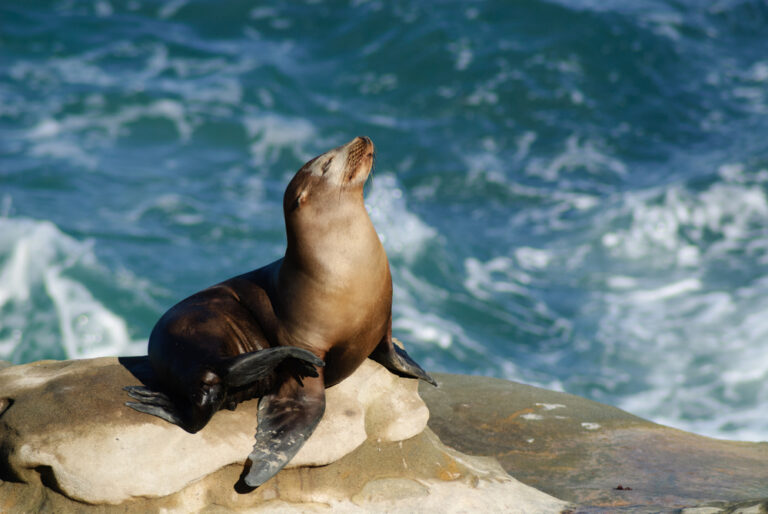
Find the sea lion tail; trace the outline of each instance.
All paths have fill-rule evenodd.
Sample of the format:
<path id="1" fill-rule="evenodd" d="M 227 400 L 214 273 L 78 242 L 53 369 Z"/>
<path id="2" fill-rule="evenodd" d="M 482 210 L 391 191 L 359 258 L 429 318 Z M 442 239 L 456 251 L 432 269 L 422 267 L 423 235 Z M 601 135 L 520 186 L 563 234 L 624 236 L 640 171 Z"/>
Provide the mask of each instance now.
<path id="1" fill-rule="evenodd" d="M 222 363 L 222 377 L 228 387 L 241 387 L 255 382 L 266 381 L 270 383 L 275 383 L 277 367 L 288 361 L 293 369 L 291 374 L 299 379 L 306 376 L 317 377 L 318 373 L 316 367 L 321 367 L 325 365 L 324 361 L 307 350 L 295 347 L 285 346 L 279 346 L 238 355 L 227 360 Z"/>

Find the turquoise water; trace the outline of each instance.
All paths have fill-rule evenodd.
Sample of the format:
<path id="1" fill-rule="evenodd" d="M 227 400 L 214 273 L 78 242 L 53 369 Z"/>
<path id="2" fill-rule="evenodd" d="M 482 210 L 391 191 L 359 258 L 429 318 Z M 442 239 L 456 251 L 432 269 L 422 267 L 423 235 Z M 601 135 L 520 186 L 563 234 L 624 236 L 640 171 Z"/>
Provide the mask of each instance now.
<path id="1" fill-rule="evenodd" d="M 143 353 L 152 324 L 166 308 L 190 293 L 281 256 L 284 246 L 281 193 L 301 163 L 360 134 L 373 138 L 378 155 L 366 202 L 391 260 L 395 288 L 394 329 L 417 360 L 432 370 L 497 376 L 580 394 L 658 421 L 716 437 L 768 440 L 768 100 L 768 3 L 750 0 L 625 2 L 584 0 L 497 2 L 322 2 L 80 1 L 43 2 L 7 0 L 0 5 L 0 358 L 19 363 L 40 359 Z"/>

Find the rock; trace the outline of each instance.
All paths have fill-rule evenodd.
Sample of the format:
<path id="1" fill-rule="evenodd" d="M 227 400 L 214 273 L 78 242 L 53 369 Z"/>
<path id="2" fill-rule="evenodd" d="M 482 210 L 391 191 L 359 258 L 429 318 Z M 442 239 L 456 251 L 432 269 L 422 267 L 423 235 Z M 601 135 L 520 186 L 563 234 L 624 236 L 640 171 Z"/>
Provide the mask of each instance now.
<path id="1" fill-rule="evenodd" d="M 255 434 L 257 401 L 244 402 L 234 412 L 220 411 L 198 434 L 188 434 L 177 427 L 124 406 L 127 396 L 121 387 L 137 383 L 148 368 L 144 358 L 105 358 L 77 361 L 46 361 L 2 369 L 0 378 L 0 512 L 77 510 L 120 511 L 199 511 L 205 509 L 287 511 L 327 510 L 329 505 L 339 511 L 409 512 L 428 508 L 471 511 L 504 509 L 509 512 L 558 512 L 567 504 L 514 480 L 492 459 L 467 456 L 443 445 L 426 426 L 428 411 L 417 393 L 417 381 L 397 377 L 369 360 L 350 377 L 327 391 L 327 409 L 322 423 L 288 467 L 256 490 L 245 494 L 235 490 Z"/>
<path id="2" fill-rule="evenodd" d="M 686 508 L 680 510 L 680 514 L 768 514 L 768 499 L 766 500 L 754 500 L 738 502 L 718 502 L 705 506 Z"/>
<path id="3" fill-rule="evenodd" d="M 622 512 L 677 511 L 699 513 L 768 511 L 768 444 L 719 441 L 657 425 L 608 406 L 573 396 L 496 379 L 436 374 L 440 387 L 420 386 L 420 394 L 430 409 L 429 428 L 424 429 L 428 413 L 416 393 L 416 381 L 397 378 L 373 362 L 367 362 L 352 377 L 327 391 L 329 407 L 322 423 L 291 465 L 255 491 L 243 495 L 235 489 L 256 431 L 256 401 L 245 402 L 235 412 L 221 411 L 204 430 L 193 436 L 163 421 L 126 408 L 123 387 L 146 377 L 146 361 L 139 358 L 34 363 L 0 370 L 0 512 L 116 511 L 230 511 L 287 512 L 338 511 L 403 512 L 434 510 L 457 511 L 558 512 L 567 508 L 566 501 L 581 505 L 575 513 L 620 508 Z"/>
<path id="4" fill-rule="evenodd" d="M 430 409 L 429 426 L 444 443 L 464 453 L 496 457 L 505 470 L 520 481 L 564 500 L 594 508 L 623 507 L 622 511 L 655 512 L 684 507 L 704 506 L 713 502 L 726 502 L 717 505 L 759 498 L 768 499 L 768 443 L 749 443 L 715 440 L 652 423 L 615 408 L 575 396 L 492 378 L 439 374 L 432 374 L 440 384 L 439 388 L 420 386 L 420 393 Z M 733 512 L 723 507 L 722 512 Z"/>
<path id="5" fill-rule="evenodd" d="M 243 462 L 252 447 L 256 424 L 257 401 L 244 402 L 236 411 L 220 411 L 199 434 L 190 434 L 158 418 L 133 411 L 123 404 L 130 399 L 122 389 L 123 385 L 136 384 L 137 380 L 113 358 L 66 362 L 42 362 L 9 368 L 0 374 L 0 388 L 7 404 L 12 405 L 0 419 L 12 435 L 5 439 L 13 450 L 8 461 L 15 475 L 26 482 L 41 469 L 47 469 L 63 493 L 74 499 L 91 503 L 119 503 L 136 496 L 157 497 L 171 494 L 226 465 Z M 398 441 L 419 434 L 426 425 L 428 411 L 416 393 L 416 381 L 401 380 L 372 362 L 366 362 L 343 386 L 328 389 L 327 415 L 288 467 L 324 465 L 336 461 L 362 444 L 369 435 L 383 441 Z M 143 473 L 126 480 L 134 469 L 151 469 L 154 473 Z"/>

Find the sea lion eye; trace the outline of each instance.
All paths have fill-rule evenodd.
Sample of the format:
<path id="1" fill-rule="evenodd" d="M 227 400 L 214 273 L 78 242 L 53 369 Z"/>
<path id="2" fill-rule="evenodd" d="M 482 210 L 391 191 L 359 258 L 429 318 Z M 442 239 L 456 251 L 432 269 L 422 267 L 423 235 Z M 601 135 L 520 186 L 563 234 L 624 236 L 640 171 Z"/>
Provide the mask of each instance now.
<path id="1" fill-rule="evenodd" d="M 322 173 L 323 175 L 327 173 L 328 170 L 333 159 L 333 157 L 330 157 L 327 162 L 325 162 L 322 166 Z"/>

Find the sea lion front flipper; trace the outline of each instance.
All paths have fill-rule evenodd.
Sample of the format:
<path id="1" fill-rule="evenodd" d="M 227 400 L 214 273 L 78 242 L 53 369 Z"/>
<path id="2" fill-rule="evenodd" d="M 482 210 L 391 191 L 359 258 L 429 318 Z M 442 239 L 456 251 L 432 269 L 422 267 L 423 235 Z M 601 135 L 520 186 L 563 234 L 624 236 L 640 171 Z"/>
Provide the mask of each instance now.
<path id="1" fill-rule="evenodd" d="M 277 392 L 261 398 L 258 411 L 258 425 L 253 450 L 248 458 L 251 462 L 250 470 L 244 478 L 245 483 L 251 487 L 258 487 L 277 473 L 292 459 L 312 433 L 322 417 L 325 407 L 325 396 L 323 374 L 321 369 L 318 377 L 305 378 L 303 384 L 294 378 L 287 379 Z"/>
<path id="2" fill-rule="evenodd" d="M 383 366 L 396 375 L 405 377 L 421 379 L 437 387 L 437 382 L 428 374 L 410 357 L 402 346 L 401 342 L 391 336 L 391 331 L 386 335 L 374 350 L 369 357 Z"/>
<path id="3" fill-rule="evenodd" d="M 156 416 L 178 426 L 184 428 L 185 424 L 176 407 L 169 397 L 163 393 L 150 390 L 149 388 L 142 386 L 127 386 L 123 388 L 130 396 L 139 402 L 125 402 L 125 405 L 130 407 L 137 411 Z"/>

